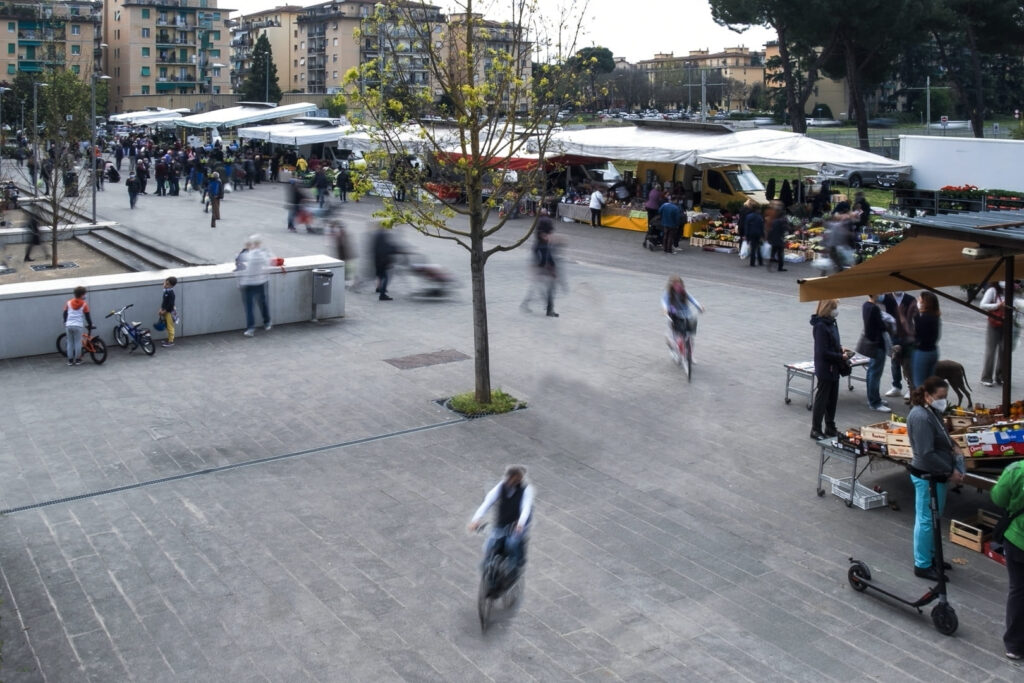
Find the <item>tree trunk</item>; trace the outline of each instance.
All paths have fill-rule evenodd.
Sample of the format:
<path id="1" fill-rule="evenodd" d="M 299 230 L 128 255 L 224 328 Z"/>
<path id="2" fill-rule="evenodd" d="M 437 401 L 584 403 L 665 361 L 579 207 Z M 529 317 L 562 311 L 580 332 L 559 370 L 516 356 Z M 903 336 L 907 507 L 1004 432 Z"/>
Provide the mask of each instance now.
<path id="1" fill-rule="evenodd" d="M 475 398 L 478 403 L 486 404 L 491 402 L 491 388 L 489 362 L 489 340 L 485 283 L 485 265 L 486 261 L 483 249 L 482 226 L 472 228 L 471 253 L 471 271 L 475 364 Z"/>
<path id="2" fill-rule="evenodd" d="M 974 136 L 978 138 L 984 138 L 984 117 L 985 105 L 984 100 L 982 68 L 975 35 L 971 22 L 967 22 L 967 34 L 973 85 L 973 105 L 969 106 L 970 119 Z"/>
<path id="3" fill-rule="evenodd" d="M 782 65 L 787 108 L 793 133 L 806 133 L 806 120 L 803 107 L 799 104 L 793 74 L 793 69 L 790 59 L 789 50 L 786 41 L 786 32 L 782 27 L 776 27 L 779 46 L 779 54 Z"/>
<path id="4" fill-rule="evenodd" d="M 870 142 L 868 132 L 868 124 L 865 103 L 861 90 L 860 75 L 857 63 L 854 43 L 846 37 L 843 42 L 845 55 L 846 71 L 846 76 L 856 120 L 859 148 L 865 151 L 870 151 Z"/>
<path id="5" fill-rule="evenodd" d="M 51 237 L 51 267 L 55 269 L 59 266 L 58 245 L 58 230 L 60 211 L 60 203 L 57 195 L 56 182 L 56 178 L 51 178 L 50 185 L 51 195 L 47 197 L 49 206 L 52 212 Z"/>

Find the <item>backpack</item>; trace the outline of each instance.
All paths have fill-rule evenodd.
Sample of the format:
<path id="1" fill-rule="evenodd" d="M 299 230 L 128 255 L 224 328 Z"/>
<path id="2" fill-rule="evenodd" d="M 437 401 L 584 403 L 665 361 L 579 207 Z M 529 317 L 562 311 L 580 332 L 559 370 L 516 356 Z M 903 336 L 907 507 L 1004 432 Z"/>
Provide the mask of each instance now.
<path id="1" fill-rule="evenodd" d="M 235 272 L 241 271 L 246 269 L 246 261 L 245 256 L 249 250 L 247 248 L 243 248 L 238 254 L 235 259 Z"/>

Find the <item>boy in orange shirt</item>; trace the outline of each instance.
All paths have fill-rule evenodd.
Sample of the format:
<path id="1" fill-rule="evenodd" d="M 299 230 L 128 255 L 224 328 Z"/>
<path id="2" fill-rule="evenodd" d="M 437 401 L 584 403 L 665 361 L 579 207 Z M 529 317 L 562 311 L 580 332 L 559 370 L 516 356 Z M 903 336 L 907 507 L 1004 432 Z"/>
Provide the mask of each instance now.
<path id="1" fill-rule="evenodd" d="M 63 311 L 63 315 L 67 336 L 67 365 L 80 365 L 82 353 L 82 340 L 85 330 L 93 328 L 88 304 L 85 300 L 86 288 L 80 285 L 73 290 L 73 298 L 66 302 Z"/>

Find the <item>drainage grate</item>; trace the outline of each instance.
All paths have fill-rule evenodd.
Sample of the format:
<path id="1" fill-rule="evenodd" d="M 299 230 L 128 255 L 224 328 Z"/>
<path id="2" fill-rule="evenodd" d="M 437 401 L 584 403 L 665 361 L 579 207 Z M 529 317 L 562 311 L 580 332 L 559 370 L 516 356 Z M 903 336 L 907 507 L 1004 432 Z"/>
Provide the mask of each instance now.
<path id="1" fill-rule="evenodd" d="M 77 268 L 79 267 L 77 263 L 73 262 L 60 262 L 56 268 L 58 270 Z M 44 265 L 43 264 L 30 266 L 33 271 L 39 271 L 54 270 L 55 268 L 50 265 Z"/>
<path id="2" fill-rule="evenodd" d="M 6 275 L 9 274 L 16 272 L 16 270 L 12 268 L 8 267 L 0 267 L 0 276 Z"/>
<path id="3" fill-rule="evenodd" d="M 431 366 L 441 364 L 455 362 L 470 359 L 468 355 L 453 349 L 443 349 L 435 352 L 412 355 L 398 358 L 385 359 L 385 362 L 401 370 L 411 369 Z"/>

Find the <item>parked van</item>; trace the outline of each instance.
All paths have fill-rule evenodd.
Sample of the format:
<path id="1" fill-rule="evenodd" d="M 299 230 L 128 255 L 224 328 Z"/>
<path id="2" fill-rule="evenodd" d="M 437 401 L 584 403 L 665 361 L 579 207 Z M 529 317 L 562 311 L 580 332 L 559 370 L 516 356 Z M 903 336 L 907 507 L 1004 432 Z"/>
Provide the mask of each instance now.
<path id="1" fill-rule="evenodd" d="M 748 166 L 743 164 L 701 169 L 693 166 L 667 163 L 637 162 L 636 176 L 641 184 L 657 182 L 663 185 L 668 182 L 682 183 L 689 197 L 693 199 L 694 206 L 699 206 L 703 209 L 724 209 L 737 202 L 743 203 L 752 198 L 761 205 L 767 203 L 764 186 Z"/>

